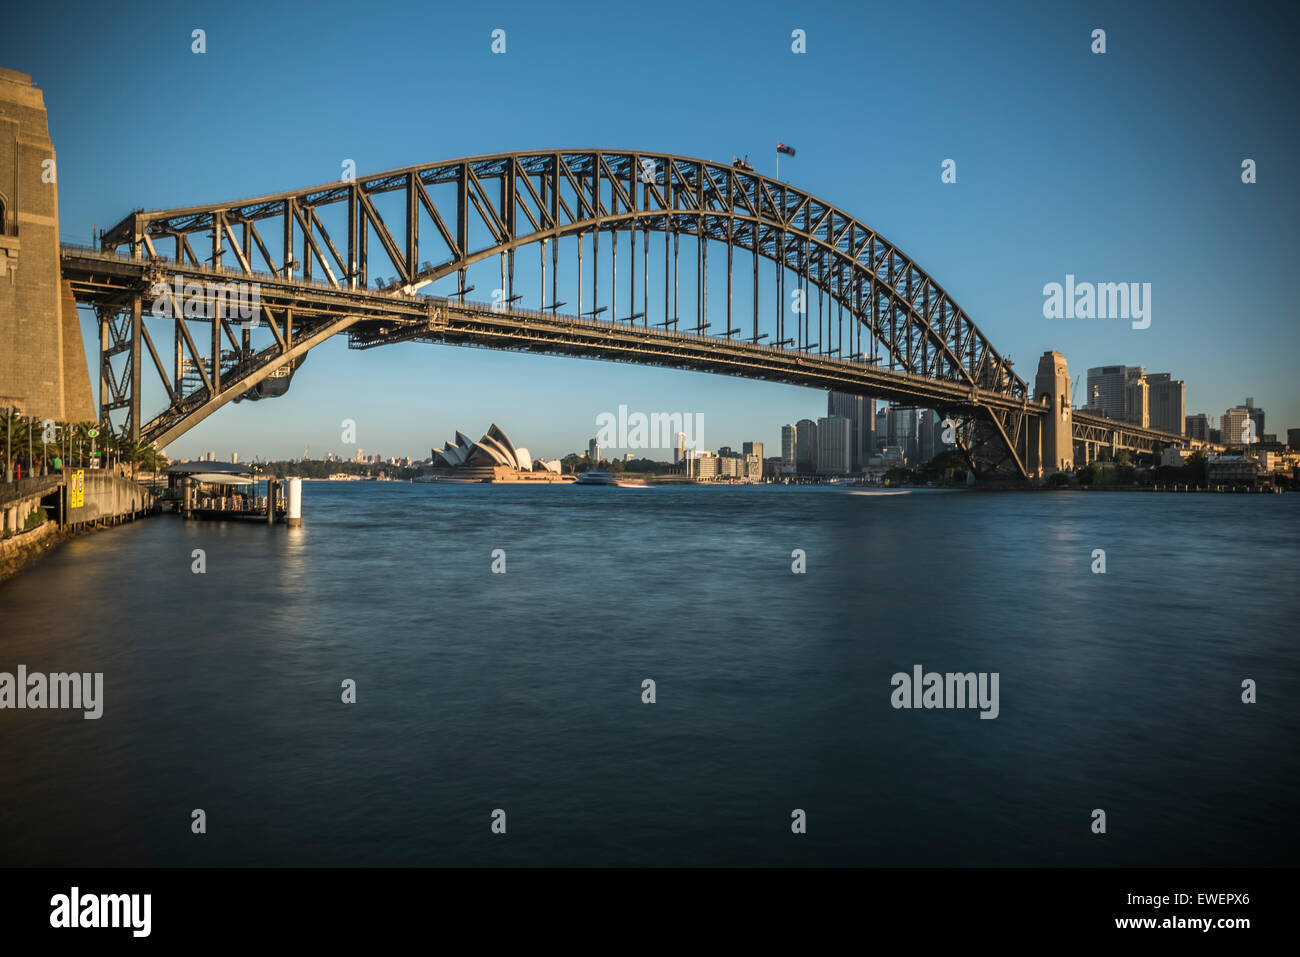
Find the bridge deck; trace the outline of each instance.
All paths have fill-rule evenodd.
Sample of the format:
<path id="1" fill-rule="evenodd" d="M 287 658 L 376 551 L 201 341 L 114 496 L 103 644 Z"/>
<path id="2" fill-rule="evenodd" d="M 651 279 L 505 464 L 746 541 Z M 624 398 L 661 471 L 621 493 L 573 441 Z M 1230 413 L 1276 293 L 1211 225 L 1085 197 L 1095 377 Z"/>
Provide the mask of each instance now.
<path id="1" fill-rule="evenodd" d="M 653 327 L 645 322 L 570 315 L 418 294 L 409 290 L 379 290 L 182 263 L 165 258 L 131 259 L 98 249 L 66 244 L 62 248 L 62 269 L 78 301 L 106 308 L 124 308 L 134 297 L 150 295 L 162 283 L 198 281 L 208 288 L 235 283 L 256 283 L 261 306 L 277 343 L 260 351 L 225 350 L 220 366 L 191 373 L 200 385 L 185 395 L 173 395 L 171 406 L 142 426 L 142 439 L 163 445 L 269 377 L 292 367 L 308 350 L 333 335 L 347 333 L 350 348 L 361 349 L 408 341 L 525 351 L 695 370 L 864 395 L 956 416 L 985 411 L 1017 423 L 1047 414 L 1045 407 L 1008 392 L 886 368 L 869 358 L 846 358 L 739 338 L 743 330 L 734 327 L 730 336 Z M 1186 438 L 1074 411 L 1072 424 L 1075 441 L 1148 449 L 1174 444 L 1212 447 Z M 223 329 L 232 346 L 238 345 L 227 320 L 212 328 L 214 344 Z M 144 326 L 143 339 L 166 383 L 164 368 Z M 185 320 L 213 325 L 212 317 L 197 316 Z"/>

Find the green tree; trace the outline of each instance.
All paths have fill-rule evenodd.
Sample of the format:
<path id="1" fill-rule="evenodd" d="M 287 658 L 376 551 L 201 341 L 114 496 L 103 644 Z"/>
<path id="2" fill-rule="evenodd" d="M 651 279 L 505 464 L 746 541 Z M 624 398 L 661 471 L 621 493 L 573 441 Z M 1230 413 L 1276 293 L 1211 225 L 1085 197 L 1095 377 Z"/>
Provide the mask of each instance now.
<path id="1" fill-rule="evenodd" d="M 1208 460 L 1207 452 L 1198 449 L 1191 454 L 1185 462 L 1181 470 L 1183 482 L 1194 487 L 1203 487 L 1205 484 L 1206 464 Z"/>
<path id="2" fill-rule="evenodd" d="M 913 479 L 913 475 L 912 471 L 904 467 L 895 467 L 888 470 L 884 476 L 884 484 L 893 486 L 898 485 L 909 484 Z"/>

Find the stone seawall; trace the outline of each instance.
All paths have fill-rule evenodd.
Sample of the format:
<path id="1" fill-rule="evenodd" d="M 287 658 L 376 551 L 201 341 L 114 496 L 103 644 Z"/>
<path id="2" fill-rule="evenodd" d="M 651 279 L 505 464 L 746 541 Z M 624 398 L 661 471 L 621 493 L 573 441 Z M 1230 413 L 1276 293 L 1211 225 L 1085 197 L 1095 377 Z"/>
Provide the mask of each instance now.
<path id="1" fill-rule="evenodd" d="M 61 540 L 57 523 L 52 520 L 45 523 L 31 530 L 0 541 L 0 582 L 6 580 L 19 570 L 45 553 Z"/>

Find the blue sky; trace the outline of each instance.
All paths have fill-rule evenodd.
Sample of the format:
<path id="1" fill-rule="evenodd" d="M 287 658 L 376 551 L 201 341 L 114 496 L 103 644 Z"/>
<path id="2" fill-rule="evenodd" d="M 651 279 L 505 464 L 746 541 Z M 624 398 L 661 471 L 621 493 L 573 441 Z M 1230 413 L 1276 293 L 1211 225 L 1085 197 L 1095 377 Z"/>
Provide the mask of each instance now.
<path id="1" fill-rule="evenodd" d="M 0 38 L 0 65 L 30 73 L 45 95 L 58 161 L 63 240 L 82 243 L 136 207 L 161 208 L 236 199 L 335 180 L 346 157 L 363 173 L 501 150 L 596 146 L 666 151 L 724 161 L 746 152 L 761 172 L 773 173 L 775 141 L 794 144 L 798 157 L 782 159 L 782 177 L 854 214 L 892 240 L 938 280 L 1027 379 L 1046 348 L 1063 351 L 1075 376 L 1101 364 L 1143 365 L 1188 381 L 1188 412 L 1218 413 L 1252 395 L 1267 411 L 1266 432 L 1300 426 L 1300 402 L 1292 369 L 1300 341 L 1291 283 L 1298 248 L 1296 14 L 1292 9 L 1185 3 L 847 3 L 708 5 L 663 0 L 655 4 L 563 3 L 314 3 L 301 12 L 271 4 L 74 4 L 60 17 L 28 5 Z M 779 449 L 780 424 L 826 413 L 822 392 L 701 374 L 473 349 L 411 345 L 353 353 L 337 340 L 312 352 L 285 398 L 226 407 L 168 448 L 178 458 L 213 449 L 220 458 L 345 452 L 338 423 L 350 417 L 366 452 L 424 455 L 459 428 L 477 437 L 494 420 L 537 455 L 584 449 L 600 411 L 702 411 L 709 447 L 759 440 Z M 1069 273 L 1083 281 L 1152 283 L 1152 324 L 1143 331 L 1117 321 L 1043 318 L 1043 286 Z M 1107 30 L 1107 54 L 1090 53 L 1090 32 Z M 1258 183 L 1241 183 L 1242 159 L 1258 162 Z M 207 31 L 207 54 L 190 53 L 194 28 Z M 506 29 L 507 54 L 489 52 L 495 28 Z M 957 161 L 957 183 L 940 183 L 941 162 Z M 807 54 L 791 53 L 793 29 L 807 31 Z"/>

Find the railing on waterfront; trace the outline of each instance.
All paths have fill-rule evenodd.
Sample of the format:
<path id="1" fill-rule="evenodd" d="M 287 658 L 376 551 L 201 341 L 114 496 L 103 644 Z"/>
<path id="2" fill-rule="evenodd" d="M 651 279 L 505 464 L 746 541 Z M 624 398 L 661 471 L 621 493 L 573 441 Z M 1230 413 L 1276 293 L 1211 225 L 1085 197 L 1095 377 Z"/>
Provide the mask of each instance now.
<path id="1" fill-rule="evenodd" d="M 62 474 L 51 474 L 42 476 L 34 476 L 11 482 L 0 482 L 0 503 L 7 502 L 52 490 L 58 487 L 62 481 Z"/>

